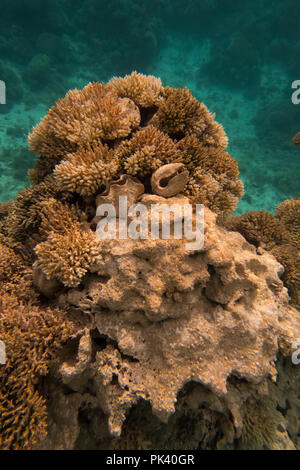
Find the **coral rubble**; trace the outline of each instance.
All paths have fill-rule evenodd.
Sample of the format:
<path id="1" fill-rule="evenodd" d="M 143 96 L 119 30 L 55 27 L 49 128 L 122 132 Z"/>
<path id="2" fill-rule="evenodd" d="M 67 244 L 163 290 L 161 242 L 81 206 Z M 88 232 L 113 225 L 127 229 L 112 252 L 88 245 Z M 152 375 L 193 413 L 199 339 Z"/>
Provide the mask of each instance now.
<path id="1" fill-rule="evenodd" d="M 123 78 L 113 78 L 109 83 L 93 83 L 80 90 L 72 90 L 52 108 L 29 136 L 29 148 L 39 154 L 38 164 L 30 174 L 33 186 L 22 191 L 14 201 L 0 206 L 0 339 L 6 343 L 8 362 L 0 367 L 0 449 L 237 449 L 242 448 L 299 449 L 300 406 L 298 397 L 299 371 L 291 362 L 294 341 L 300 337 L 299 286 L 299 199 L 285 201 L 277 207 L 275 216 L 261 211 L 230 218 L 243 192 L 236 161 L 226 152 L 227 138 L 221 125 L 215 122 L 214 116 L 185 89 L 163 88 L 160 79 L 135 73 Z M 175 237 L 175 225 L 183 222 L 183 215 L 171 215 L 169 237 L 152 238 L 148 225 L 134 239 L 123 237 L 119 225 L 113 239 L 99 239 L 98 231 L 103 215 L 96 209 L 103 204 L 112 204 L 118 223 L 122 218 L 119 202 L 125 195 L 131 205 L 146 207 L 151 220 L 155 203 L 166 209 L 192 207 L 190 222 L 196 224 L 197 204 L 204 204 L 204 243 L 197 247 L 187 248 L 188 236 Z M 126 223 L 139 224 L 139 215 L 131 213 Z"/>

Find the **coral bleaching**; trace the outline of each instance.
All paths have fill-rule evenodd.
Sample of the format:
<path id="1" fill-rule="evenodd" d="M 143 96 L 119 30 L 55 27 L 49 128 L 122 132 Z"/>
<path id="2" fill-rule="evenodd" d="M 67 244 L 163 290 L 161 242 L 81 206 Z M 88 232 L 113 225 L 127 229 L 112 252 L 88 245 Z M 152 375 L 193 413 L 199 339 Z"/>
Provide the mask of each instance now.
<path id="1" fill-rule="evenodd" d="M 185 89 L 164 88 L 158 78 L 135 73 L 123 78 L 113 78 L 108 84 L 93 83 L 80 90 L 72 90 L 52 108 L 29 136 L 30 149 L 39 154 L 35 169 L 29 173 L 34 186 L 21 191 L 16 200 L 0 207 L 0 340 L 6 342 L 8 362 L 0 366 L 0 447 L 4 449 L 144 449 L 299 448 L 299 376 L 291 381 L 291 358 L 293 341 L 300 338 L 300 312 L 293 307 L 299 305 L 299 199 L 287 201 L 278 206 L 275 216 L 261 211 L 229 219 L 243 193 L 237 162 L 226 152 L 227 138 L 221 125 L 215 122 L 213 115 Z M 127 196 L 129 206 L 140 202 L 147 211 L 146 223 L 153 219 L 156 204 L 160 205 L 158 237 L 152 237 L 149 224 L 140 226 L 140 237 L 124 237 L 119 225 L 113 239 L 99 237 L 99 223 L 104 215 L 97 210 L 99 205 L 109 203 L 114 206 L 118 224 L 123 219 L 119 207 L 120 196 Z M 170 236 L 164 237 L 164 218 L 171 207 L 183 208 L 187 203 L 193 208 L 188 220 L 194 228 L 197 221 L 196 204 L 204 204 L 204 244 L 189 246 L 188 233 L 182 238 L 175 237 L 175 231 L 184 221 L 179 212 L 170 215 Z M 139 226 L 139 215 L 130 212 L 126 224 Z"/>

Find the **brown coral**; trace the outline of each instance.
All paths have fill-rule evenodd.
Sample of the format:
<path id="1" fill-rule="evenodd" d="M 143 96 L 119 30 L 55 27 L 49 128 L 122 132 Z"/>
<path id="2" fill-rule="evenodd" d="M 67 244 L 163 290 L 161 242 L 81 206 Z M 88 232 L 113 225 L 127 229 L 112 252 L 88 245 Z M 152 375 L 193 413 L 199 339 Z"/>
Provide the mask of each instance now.
<path id="1" fill-rule="evenodd" d="M 132 74 L 128 75 L 123 78 L 117 77 L 112 78 L 108 84 L 121 98 L 126 97 L 132 100 L 139 106 L 146 108 L 156 106 L 161 102 L 161 95 L 163 90 L 161 80 L 153 76 L 147 76 L 133 71 Z"/>
<path id="2" fill-rule="evenodd" d="M 284 418 L 280 412 L 273 408 L 271 403 L 269 403 L 267 399 L 263 401 L 246 402 L 245 407 L 246 411 L 243 423 L 242 440 L 245 449 L 252 450 L 258 449 L 277 450 L 295 450 L 295 446 L 291 440 L 286 429 Z"/>
<path id="3" fill-rule="evenodd" d="M 293 141 L 295 145 L 300 145 L 300 132 L 299 132 L 294 136 Z"/>
<path id="4" fill-rule="evenodd" d="M 95 194 L 107 181 L 112 179 L 116 174 L 119 168 L 118 159 L 114 158 L 113 151 L 106 146 L 100 143 L 92 147 L 80 149 L 78 151 L 68 155 L 60 164 L 55 167 L 54 173 L 58 186 L 62 190 L 76 192 L 83 196 L 87 196 Z"/>
<path id="5" fill-rule="evenodd" d="M 300 264 L 299 241 L 299 232 L 300 228 L 299 219 L 300 210 L 299 199 L 291 199 L 279 204 L 276 210 L 276 216 L 270 213 L 263 211 L 254 211 L 248 212 L 238 217 L 233 217 L 225 222 L 227 229 L 239 231 L 248 241 L 256 246 L 270 251 L 284 267 L 284 272 L 282 275 L 282 279 L 287 287 L 293 304 L 298 307 L 300 306 Z"/>
<path id="6" fill-rule="evenodd" d="M 186 189 L 185 194 L 192 198 L 195 203 L 202 203 L 208 207 L 220 216 L 224 217 L 231 214 L 235 209 L 243 193 L 243 183 L 238 179 L 239 173 L 237 162 L 223 149 L 219 147 L 207 147 L 198 143 L 196 136 L 192 135 L 181 140 L 177 145 L 178 149 L 182 152 L 181 156 L 182 160 L 190 171 L 191 176 Z"/>
<path id="7" fill-rule="evenodd" d="M 284 283 L 288 289 L 290 297 L 292 302 L 296 307 L 300 308 L 300 253 L 298 249 L 293 246 L 286 244 L 288 245 L 280 245 L 273 248 L 271 252 L 276 258 L 284 267 L 284 272 L 281 277 Z"/>
<path id="8" fill-rule="evenodd" d="M 276 216 L 285 227 L 289 234 L 289 239 L 291 244 L 300 250 L 300 198 L 295 198 L 288 200 L 284 201 L 277 206 L 276 211 Z"/>
<path id="9" fill-rule="evenodd" d="M 32 277 L 32 270 L 20 255 L 7 246 L 0 242 L 0 296 L 7 293 L 15 295 L 20 301 L 26 302 L 30 300 L 33 303 L 37 301 L 37 294 L 33 288 Z"/>
<path id="10" fill-rule="evenodd" d="M 52 232 L 51 231 L 46 241 L 41 243 L 36 246 L 35 251 L 38 256 L 39 265 L 48 279 L 55 279 L 61 282 L 66 286 L 71 287 L 77 286 L 92 265 L 101 259 L 100 242 L 96 238 L 95 234 L 91 231 L 85 232 L 75 227 L 63 234 Z"/>
<path id="11" fill-rule="evenodd" d="M 261 247 L 265 249 L 270 250 L 277 245 L 287 243 L 288 239 L 288 234 L 282 223 L 274 216 L 272 214 L 265 211 L 249 211 L 241 216 L 233 217 L 226 222 L 226 227 L 231 230 L 235 230 L 239 232 L 251 243 L 258 247 Z"/>
<path id="12" fill-rule="evenodd" d="M 214 115 L 208 111 L 205 105 L 192 96 L 188 89 L 163 88 L 159 79 L 134 72 L 123 78 L 114 77 L 107 85 L 100 83 L 90 84 L 82 90 L 72 90 L 52 108 L 29 137 L 30 148 L 41 155 L 34 170 L 30 170 L 30 178 L 35 183 L 39 183 L 53 171 L 58 186 L 61 191 L 76 193 L 84 197 L 91 196 L 102 190 L 106 182 L 125 173 L 142 178 L 149 187 L 151 174 L 162 165 L 174 163 L 183 163 L 191 173 L 186 189 L 186 194 L 192 197 L 194 202 L 206 203 L 223 218 L 234 211 L 243 191 L 242 183 L 238 179 L 237 163 L 224 151 L 227 145 L 227 138 L 222 126 L 214 120 Z M 202 187 L 205 179 L 206 190 Z M 206 185 L 210 179 L 212 185 Z"/>
<path id="13" fill-rule="evenodd" d="M 6 366 L 0 366 L 0 449 L 27 449 L 33 446 L 46 435 L 47 427 L 46 399 L 38 392 L 36 387 L 39 377 L 47 374 L 49 367 L 55 358 L 58 350 L 65 341 L 71 336 L 73 329 L 72 323 L 64 318 L 64 312 L 47 308 L 43 310 L 37 307 L 21 305 L 15 296 L 1 296 L 0 303 L 0 339 L 5 342 L 7 361 Z"/>
<path id="14" fill-rule="evenodd" d="M 154 170 L 155 170 L 165 163 L 170 163 L 178 160 L 180 156 L 175 144 L 170 137 L 154 127 L 149 125 L 145 128 L 137 131 L 129 141 L 124 141 L 117 150 L 117 155 L 120 160 L 121 167 L 123 171 L 135 176 L 142 176 L 151 175 Z"/>
<path id="15" fill-rule="evenodd" d="M 163 93 L 164 99 L 160 104 L 157 112 L 150 122 L 164 132 L 172 136 L 182 137 L 191 134 L 195 134 L 204 145 L 208 145 L 219 146 L 223 148 L 227 147 L 228 141 L 222 126 L 214 121 L 215 115 L 211 114 L 203 103 L 198 102 L 198 100 L 192 96 L 190 92 L 187 88 L 181 89 L 174 89 L 166 86 Z"/>
<path id="16" fill-rule="evenodd" d="M 73 151 L 79 146 L 85 146 L 101 140 L 113 140 L 128 136 L 133 129 L 137 128 L 140 122 L 140 112 L 131 99 L 125 98 L 119 98 L 112 90 L 102 83 L 91 83 L 80 91 L 76 89 L 69 91 L 67 95 L 56 103 L 29 136 L 29 146 L 31 150 L 45 156 L 55 156 L 57 146 L 61 155 L 65 155 Z"/>
<path id="17" fill-rule="evenodd" d="M 41 203 L 51 198 L 65 199 L 58 187 L 53 177 L 49 176 L 44 181 L 37 185 L 23 189 L 18 195 L 16 199 L 11 204 L 9 213 L 4 221 L 3 230 L 7 235 L 19 240 L 23 240 L 27 236 L 37 229 L 40 222 Z"/>
<path id="18" fill-rule="evenodd" d="M 214 116 L 185 89 L 162 88 L 160 80 L 135 73 L 124 78 L 114 78 L 106 85 L 100 83 L 90 84 L 82 90 L 72 90 L 52 108 L 29 137 L 30 148 L 41 155 L 30 177 L 35 186 L 23 191 L 14 202 L 0 209 L 0 251 L 1 341 L 7 337 L 8 366 L 0 369 L 0 440 L 2 448 L 26 448 L 37 445 L 41 448 L 80 448 L 85 445 L 111 448 L 150 447 L 162 443 L 168 448 L 168 438 L 157 439 L 166 431 L 175 449 L 185 445 L 202 448 L 236 446 L 243 436 L 252 436 L 251 424 L 268 386 L 277 374 L 275 361 L 280 353 L 289 354 L 293 339 L 299 334 L 299 312 L 290 306 L 286 286 L 295 305 L 299 302 L 299 276 L 298 253 L 290 238 L 298 209 L 298 202 L 287 203 L 288 215 L 279 207 L 276 216 L 260 212 L 231 219 L 227 226 L 243 233 L 249 242 L 260 247 L 258 251 L 239 234 L 228 231 L 216 223 L 232 212 L 243 192 L 237 164 L 226 151 L 227 139 L 222 126 L 214 121 Z M 167 211 L 173 204 L 200 203 L 205 205 L 204 244 L 196 249 L 188 250 L 184 239 L 153 239 L 99 240 L 95 231 L 95 203 L 111 202 L 115 207 L 120 195 L 127 195 L 130 203 L 141 202 L 151 211 L 153 203 L 163 204 Z M 158 438 L 149 441 L 131 417 L 141 411 L 152 423 L 141 426 Z M 274 440 L 264 439 L 265 431 L 279 433 L 270 426 L 263 426 L 258 446 L 274 446 Z M 193 426 L 191 443 L 180 419 Z M 58 357 L 57 351 L 71 336 L 72 340 Z M 271 415 L 277 406 L 275 398 L 270 406 Z M 47 412 L 50 433 L 45 437 Z M 254 402 L 254 411 L 243 406 Z M 267 248 L 282 264 L 261 247 Z M 293 443 L 298 432 L 294 425 Z M 72 318 L 78 312 L 75 328 Z M 168 417 L 177 429 L 167 423 Z M 94 432 L 93 443 L 88 439 Z M 174 230 L 175 214 L 171 221 Z"/>

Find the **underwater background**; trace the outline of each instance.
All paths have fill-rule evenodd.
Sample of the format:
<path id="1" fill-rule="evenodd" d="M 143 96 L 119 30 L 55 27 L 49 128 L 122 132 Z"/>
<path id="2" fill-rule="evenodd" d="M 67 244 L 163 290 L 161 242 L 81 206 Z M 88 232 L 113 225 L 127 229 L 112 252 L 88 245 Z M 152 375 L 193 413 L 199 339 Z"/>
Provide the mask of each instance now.
<path id="1" fill-rule="evenodd" d="M 293 144 L 292 138 L 300 129 L 300 106 L 292 103 L 292 82 L 300 79 L 300 4 L 298 0 L 189 0 L 2 0 L 0 20 L 0 79 L 6 83 L 6 104 L 0 104 L 0 202 L 14 199 L 20 189 L 29 185 L 27 170 L 33 167 L 36 157 L 28 150 L 27 135 L 51 106 L 71 88 L 81 88 L 91 81 L 107 81 L 113 76 L 121 76 L 135 71 L 160 77 L 164 86 L 179 87 L 187 86 L 195 97 L 206 104 L 209 110 L 216 114 L 216 120 L 222 124 L 229 138 L 229 153 L 238 161 L 242 180 L 245 185 L 245 195 L 239 203 L 236 213 L 261 209 L 272 211 L 283 200 L 299 196 L 300 178 L 300 149 Z"/>

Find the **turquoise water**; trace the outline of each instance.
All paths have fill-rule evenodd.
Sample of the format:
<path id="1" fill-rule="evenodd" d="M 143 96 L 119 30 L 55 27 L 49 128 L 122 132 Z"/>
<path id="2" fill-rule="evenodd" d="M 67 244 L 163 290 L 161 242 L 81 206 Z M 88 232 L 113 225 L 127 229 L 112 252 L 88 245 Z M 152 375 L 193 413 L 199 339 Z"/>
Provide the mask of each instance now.
<path id="1" fill-rule="evenodd" d="M 6 83 L 6 105 L 0 103 L 0 201 L 4 202 L 15 197 L 18 191 L 28 185 L 27 170 L 33 167 L 36 156 L 27 151 L 27 134 L 58 98 L 63 96 L 70 88 L 81 87 L 91 81 L 108 81 L 113 75 L 121 76 L 135 71 L 160 77 L 165 85 L 176 87 L 186 87 L 216 115 L 216 120 L 222 123 L 229 138 L 229 151 L 239 164 L 242 179 L 245 184 L 245 195 L 238 206 L 237 213 L 259 209 L 272 210 L 282 200 L 300 195 L 300 148 L 292 144 L 292 138 L 300 129 L 300 105 L 294 105 L 291 100 L 293 80 L 300 80 L 300 0 L 244 0 L 240 2 L 233 0 L 113 0 L 2 0 L 0 22 L 0 79 Z"/>

